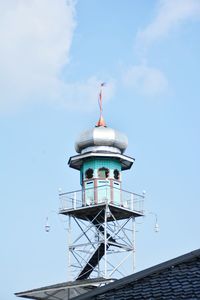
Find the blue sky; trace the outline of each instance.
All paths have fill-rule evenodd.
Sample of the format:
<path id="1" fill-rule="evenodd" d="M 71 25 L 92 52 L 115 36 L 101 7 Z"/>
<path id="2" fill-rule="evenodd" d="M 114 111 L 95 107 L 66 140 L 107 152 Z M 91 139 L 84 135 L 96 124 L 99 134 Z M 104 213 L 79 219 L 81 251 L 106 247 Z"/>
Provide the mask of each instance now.
<path id="1" fill-rule="evenodd" d="M 135 157 L 136 161 L 132 169 L 123 175 L 123 188 L 139 193 L 146 189 L 146 216 L 137 227 L 136 256 L 136 266 L 138 270 L 199 248 L 199 214 L 200 142 L 199 138 L 200 124 L 199 112 L 200 82 L 200 58 L 200 0 L 194 0 L 127 1 L 87 0 L 71 1 L 57 0 L 10 0 L 0 2 L 0 88 L 1 172 L 1 288 L 0 295 L 2 299 L 13 300 L 15 292 L 64 281 L 67 273 L 66 238 L 65 222 L 56 215 L 59 206 L 58 189 L 68 191 L 79 188 L 79 173 L 67 167 L 68 157 L 75 154 L 74 141 L 81 130 L 94 127 L 99 115 L 97 99 L 99 84 L 103 81 L 108 82 L 104 89 L 104 116 L 108 126 L 118 129 L 126 133 L 129 139 L 129 145 L 126 154 Z M 153 233 L 154 217 L 149 212 L 157 213 L 160 229 L 158 234 Z M 48 235 L 44 230 L 45 218 L 48 214 L 51 230 Z"/>

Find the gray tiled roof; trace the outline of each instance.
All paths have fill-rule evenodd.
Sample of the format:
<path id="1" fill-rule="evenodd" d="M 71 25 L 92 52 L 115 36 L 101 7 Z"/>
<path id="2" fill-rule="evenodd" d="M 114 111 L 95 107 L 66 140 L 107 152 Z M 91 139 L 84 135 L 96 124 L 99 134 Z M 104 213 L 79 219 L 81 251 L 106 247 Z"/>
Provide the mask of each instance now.
<path id="1" fill-rule="evenodd" d="M 136 300 L 167 299 L 165 300 L 180 299 L 200 299 L 200 250 L 197 250 L 181 256 L 145 270 L 121 279 L 102 287 L 78 297 L 74 298 L 74 300 L 122 300 L 128 300 L 132 299 Z"/>

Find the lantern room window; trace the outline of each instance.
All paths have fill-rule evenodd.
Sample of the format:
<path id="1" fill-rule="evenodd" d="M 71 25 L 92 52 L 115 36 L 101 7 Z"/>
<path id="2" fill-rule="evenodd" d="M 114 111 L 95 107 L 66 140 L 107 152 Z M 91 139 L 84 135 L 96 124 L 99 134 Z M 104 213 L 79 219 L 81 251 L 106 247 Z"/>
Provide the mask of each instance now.
<path id="1" fill-rule="evenodd" d="M 120 174 L 119 170 L 115 169 L 113 173 L 114 173 L 114 178 L 117 180 L 119 180 L 120 176 Z"/>
<path id="2" fill-rule="evenodd" d="M 93 178 L 93 176 L 94 170 L 90 168 L 86 170 L 85 175 L 86 178 L 89 179 Z"/>
<path id="3" fill-rule="evenodd" d="M 102 169 L 101 167 L 98 171 L 98 176 L 101 178 L 108 178 L 109 176 L 109 169 L 108 169 L 104 167 Z"/>

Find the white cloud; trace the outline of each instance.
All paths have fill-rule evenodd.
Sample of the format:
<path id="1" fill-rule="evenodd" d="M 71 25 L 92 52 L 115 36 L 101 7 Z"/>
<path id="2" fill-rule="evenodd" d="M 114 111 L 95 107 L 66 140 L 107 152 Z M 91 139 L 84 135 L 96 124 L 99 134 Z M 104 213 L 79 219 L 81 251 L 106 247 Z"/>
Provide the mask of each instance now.
<path id="1" fill-rule="evenodd" d="M 76 23 L 75 0 L 10 0 L 0 2 L 0 88 L 1 92 L 0 103 L 0 111 L 7 111 L 20 109 L 24 104 L 45 101 L 54 105 L 62 105 L 68 108 L 76 109 L 85 107 L 84 102 L 91 104 L 96 103 L 99 81 L 94 77 L 79 82 L 73 83 L 64 82 L 62 78 L 62 72 L 70 60 L 70 50 Z M 109 98 L 114 90 L 113 83 L 106 88 Z"/>
<path id="2" fill-rule="evenodd" d="M 124 73 L 123 80 L 124 84 L 128 87 L 132 88 L 139 94 L 147 96 L 156 96 L 162 93 L 166 90 L 168 86 L 168 82 L 164 74 L 159 70 L 155 68 L 144 66 L 146 65 L 136 65 L 131 67 Z"/>
<path id="3" fill-rule="evenodd" d="M 187 21 L 195 20 L 195 19 L 200 17 L 200 0 L 159 0 L 157 3 L 157 8 L 155 16 L 151 23 L 148 24 L 144 29 L 137 32 L 135 43 L 135 47 L 140 55 L 143 61 L 147 61 L 147 57 L 149 46 L 161 39 L 165 37 L 175 29 Z M 168 87 L 168 81 L 166 77 L 162 71 L 155 68 L 145 66 L 144 64 L 131 67 L 124 76 L 124 81 L 127 85 L 131 86 L 139 93 L 145 95 L 157 95 L 165 91 Z"/>
<path id="4" fill-rule="evenodd" d="M 48 97 L 54 83 L 58 79 L 64 64 L 68 63 L 69 59 L 69 52 L 75 27 L 75 9 L 73 1 L 57 0 L 34 0 L 30 1 L 24 0 L 14 0 L 10 1 L 0 1 L 0 62 L 1 67 L 0 72 L 0 85 L 1 93 L 0 108 L 1 110 L 19 106 L 21 102 L 39 99 L 45 94 L 45 88 Z"/>
<path id="5" fill-rule="evenodd" d="M 160 0 L 158 3 L 157 12 L 155 17 L 153 21 L 144 29 L 138 32 L 136 40 L 137 45 L 140 49 L 145 48 L 157 40 L 169 34 L 173 29 L 182 24 L 182 23 L 195 18 L 200 17 L 200 0 Z"/>

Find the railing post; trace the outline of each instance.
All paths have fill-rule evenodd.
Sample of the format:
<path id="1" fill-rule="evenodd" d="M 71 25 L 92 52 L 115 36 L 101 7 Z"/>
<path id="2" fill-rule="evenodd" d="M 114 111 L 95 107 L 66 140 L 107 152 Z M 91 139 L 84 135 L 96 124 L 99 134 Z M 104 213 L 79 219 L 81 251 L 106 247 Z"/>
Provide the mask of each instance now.
<path id="1" fill-rule="evenodd" d="M 76 192 L 74 192 L 73 197 L 73 208 L 76 209 L 76 200 L 77 200 L 76 196 Z"/>
<path id="2" fill-rule="evenodd" d="M 131 206 L 130 208 L 133 212 L 134 208 L 134 196 L 135 195 L 131 194 L 131 203 L 130 207 Z"/>

